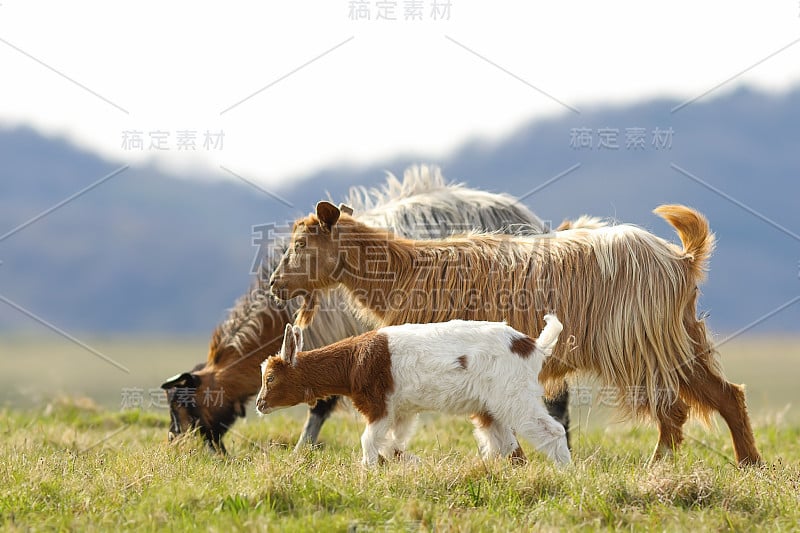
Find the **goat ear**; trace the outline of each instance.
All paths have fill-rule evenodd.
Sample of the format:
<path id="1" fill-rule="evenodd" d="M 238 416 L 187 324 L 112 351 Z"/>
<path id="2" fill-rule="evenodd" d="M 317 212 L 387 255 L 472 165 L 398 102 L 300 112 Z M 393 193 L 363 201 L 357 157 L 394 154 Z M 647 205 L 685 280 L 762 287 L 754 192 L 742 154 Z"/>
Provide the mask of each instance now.
<path id="1" fill-rule="evenodd" d="M 330 230 L 335 225 L 339 218 L 341 213 L 340 209 L 331 203 L 326 201 L 319 201 L 316 206 L 316 215 L 324 229 Z"/>
<path id="2" fill-rule="evenodd" d="M 565 218 L 561 223 L 556 229 L 556 231 L 563 231 L 567 230 L 572 229 L 573 221 Z"/>
<path id="3" fill-rule="evenodd" d="M 281 358 L 290 363 L 296 349 L 296 341 L 291 324 L 287 324 L 285 330 L 284 338 L 280 354 Z"/>
<path id="4" fill-rule="evenodd" d="M 296 347 L 297 352 L 301 352 L 303 349 L 303 338 L 302 329 L 298 326 L 293 326 L 293 333 L 295 337 Z"/>
<path id="5" fill-rule="evenodd" d="M 161 386 L 162 389 L 166 390 L 179 387 L 197 387 L 200 382 L 200 378 L 194 374 L 188 373 L 181 373 L 167 379 Z"/>
<path id="6" fill-rule="evenodd" d="M 351 216 L 353 215 L 353 208 L 343 203 L 340 203 L 339 208 L 340 212 L 344 213 Z"/>

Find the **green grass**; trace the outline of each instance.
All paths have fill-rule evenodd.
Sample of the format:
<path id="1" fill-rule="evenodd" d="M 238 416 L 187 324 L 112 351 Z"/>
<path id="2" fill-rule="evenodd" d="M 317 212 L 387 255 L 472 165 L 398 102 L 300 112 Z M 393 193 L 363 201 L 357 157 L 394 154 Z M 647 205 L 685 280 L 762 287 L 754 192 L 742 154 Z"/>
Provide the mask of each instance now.
<path id="1" fill-rule="evenodd" d="M 622 425 L 606 430 L 582 431 L 574 444 L 574 465 L 560 471 L 527 448 L 531 459 L 526 466 L 513 466 L 504 461 L 480 461 L 465 418 L 433 415 L 423 418 L 411 448 L 422 459 L 418 465 L 390 463 L 368 473 L 358 465 L 361 421 L 351 413 L 340 413 L 323 430 L 324 447 L 293 455 L 290 445 L 300 427 L 295 413 L 279 413 L 238 425 L 228 439 L 231 455 L 226 459 L 209 454 L 195 437 L 170 446 L 165 440 L 166 415 L 142 411 L 107 411 L 87 401 L 59 400 L 39 412 L 7 410 L 0 413 L 2 467 L 0 489 L 0 528 L 101 530 L 118 529 L 156 530 L 161 529 L 263 530 L 270 527 L 284 531 L 323 530 L 357 531 L 558 529 L 562 528 L 675 530 L 679 529 L 784 530 L 798 528 L 800 517 L 800 427 L 774 423 L 756 426 L 758 443 L 771 465 L 763 469 L 739 470 L 728 463 L 731 451 L 727 432 L 689 425 L 689 443 L 672 459 L 650 468 L 644 464 L 656 438 L 654 428 Z"/>
<path id="2" fill-rule="evenodd" d="M 45 389 L 0 410 L 0 527 L 4 529 L 110 530 L 399 531 L 435 530 L 486 531 L 585 529 L 686 530 L 795 530 L 800 528 L 800 424 L 792 408 L 782 408 L 798 396 L 794 384 L 798 343 L 777 340 L 769 351 L 757 342 L 731 343 L 723 360 L 733 381 L 747 381 L 758 445 L 769 464 L 768 468 L 740 470 L 729 464 L 733 453 L 725 424 L 709 429 L 694 423 L 687 426 L 688 441 L 674 458 L 652 467 L 645 464 L 657 437 L 652 425 L 597 423 L 603 416 L 599 409 L 574 408 L 574 465 L 558 470 L 526 446 L 530 463 L 515 467 L 504 461 L 481 462 L 466 417 L 424 416 L 410 448 L 422 460 L 418 465 L 390 463 L 368 473 L 359 466 L 361 419 L 349 410 L 342 410 L 322 429 L 323 448 L 292 454 L 291 447 L 299 432 L 304 409 L 287 410 L 260 419 L 251 414 L 225 438 L 231 455 L 225 459 L 207 453 L 196 437 L 172 445 L 166 442 L 167 414 L 163 411 L 119 410 L 117 386 L 157 387 L 160 379 L 202 359 L 202 343 L 95 342 L 109 355 L 117 355 L 133 372 L 119 378 L 108 367 L 99 374 L 88 372 L 94 357 L 78 350 L 61 366 L 37 352 L 34 341 L 16 340 L 0 342 L 28 355 L 3 376 L 5 387 L 23 387 L 25 376 L 39 374 L 40 379 L 67 367 L 49 399 Z M 95 391 L 99 402 L 78 396 L 85 386 Z M 781 357 L 782 368 L 771 368 L 763 362 L 770 357 Z M 163 356 L 167 347 L 187 360 L 177 362 Z M 70 395 L 55 399 L 56 391 Z"/>

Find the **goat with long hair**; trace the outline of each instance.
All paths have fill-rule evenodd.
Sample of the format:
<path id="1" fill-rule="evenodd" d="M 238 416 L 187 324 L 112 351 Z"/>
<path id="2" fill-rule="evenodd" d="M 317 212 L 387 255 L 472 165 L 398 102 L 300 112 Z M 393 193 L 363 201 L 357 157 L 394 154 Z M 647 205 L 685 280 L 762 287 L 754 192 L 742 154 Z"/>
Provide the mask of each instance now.
<path id="1" fill-rule="evenodd" d="M 682 205 L 664 205 L 654 210 L 675 228 L 684 246 L 681 248 L 633 225 L 579 227 L 542 235 L 522 236 L 471 234 L 439 240 L 410 240 L 360 222 L 327 201 L 318 203 L 316 213 L 295 222 L 290 246 L 272 276 L 271 289 L 278 298 L 303 295 L 306 307 L 298 315 L 299 326 L 312 322 L 318 294 L 338 285 L 350 294 L 354 307 L 373 324 L 385 325 L 447 321 L 453 319 L 507 321 L 510 326 L 530 335 L 542 329 L 541 312 L 555 312 L 565 324 L 564 337 L 570 340 L 559 344 L 553 356 L 547 359 L 539 376 L 552 394 L 565 385 L 564 378 L 577 371 L 589 372 L 630 400 L 620 405 L 624 414 L 652 416 L 657 422 L 660 436 L 651 460 L 670 454 L 683 440 L 682 428 L 691 411 L 707 419 L 712 410 L 719 411 L 731 430 L 737 464 L 759 464 L 762 460 L 756 447 L 746 408 L 743 388 L 725 380 L 703 321 L 696 317 L 697 286 L 703 279 L 715 240 L 703 215 Z"/>
<path id="2" fill-rule="evenodd" d="M 237 301 L 227 318 L 214 330 L 206 360 L 191 371 L 178 374 L 163 383 L 170 406 L 171 421 L 169 435 L 170 439 L 196 428 L 211 448 L 224 452 L 222 438 L 237 418 L 245 416 L 245 407 L 260 388 L 259 366 L 265 358 L 277 352 L 280 347 L 285 325 L 292 322 L 300 305 L 296 302 L 279 305 L 269 296 L 268 279 L 285 248 L 285 243 L 276 242 L 249 292 Z M 348 202 L 361 212 L 359 219 L 402 235 L 418 238 L 439 238 L 476 229 L 514 233 L 541 233 L 547 230 L 542 221 L 514 198 L 504 194 L 493 194 L 446 182 L 437 167 L 420 166 L 407 169 L 401 181 L 390 175 L 381 190 L 352 189 Z M 305 333 L 307 347 L 321 347 L 369 329 L 343 303 L 343 296 L 335 292 L 322 299 L 316 321 Z M 312 407 L 297 446 L 316 442 L 321 427 L 337 403 L 338 396 L 321 400 Z M 549 404 L 550 412 L 568 427 L 567 396 L 565 392 Z"/>

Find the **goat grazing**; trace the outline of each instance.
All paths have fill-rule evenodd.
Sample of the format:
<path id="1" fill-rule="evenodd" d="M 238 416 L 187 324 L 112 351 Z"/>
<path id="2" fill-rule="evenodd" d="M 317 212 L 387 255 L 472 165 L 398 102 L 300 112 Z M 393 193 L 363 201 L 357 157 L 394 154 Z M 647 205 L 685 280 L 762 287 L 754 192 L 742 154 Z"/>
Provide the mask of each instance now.
<path id="1" fill-rule="evenodd" d="M 663 205 L 654 210 L 675 228 L 683 244 L 683 249 L 635 226 L 592 224 L 543 235 L 521 236 L 475 234 L 430 241 L 404 239 L 358 221 L 328 202 L 319 202 L 316 213 L 295 222 L 291 244 L 272 277 L 271 289 L 278 298 L 305 295 L 305 306 L 296 319 L 301 327 L 313 317 L 316 294 L 338 285 L 350 294 L 355 308 L 378 325 L 437 322 L 455 319 L 504 321 L 528 335 L 541 329 L 540 311 L 555 312 L 566 324 L 564 335 L 570 340 L 557 346 L 554 355 L 545 361 L 540 377 L 549 393 L 564 385 L 564 377 L 577 371 L 590 372 L 626 400 L 618 405 L 626 415 L 649 415 L 658 422 L 659 436 L 651 461 L 672 453 L 683 439 L 682 428 L 691 411 L 706 419 L 716 409 L 730 427 L 737 464 L 761 464 L 746 408 L 743 387 L 726 382 L 703 321 L 696 318 L 696 301 L 715 240 L 703 215 L 682 205 Z"/>
<path id="2" fill-rule="evenodd" d="M 268 255 L 275 260 L 265 262 L 250 291 L 237 302 L 226 319 L 214 330 L 205 363 L 165 381 L 162 385 L 167 394 L 172 422 L 169 431 L 170 440 L 195 427 L 213 450 L 224 452 L 222 437 L 237 418 L 245 415 L 245 406 L 260 389 L 259 365 L 267 356 L 275 353 L 280 347 L 284 326 L 292 321 L 299 304 L 291 301 L 285 306 L 278 306 L 269 295 L 268 278 L 286 247 L 278 241 Z M 402 181 L 390 175 L 382 190 L 352 189 L 348 201 L 361 211 L 359 219 L 369 224 L 387 228 L 398 234 L 418 238 L 439 238 L 476 229 L 487 231 L 540 233 L 546 230 L 542 221 L 511 196 L 475 190 L 446 182 L 437 167 L 420 166 L 407 168 Z M 370 330 L 341 303 L 346 298 L 335 291 L 320 302 L 320 310 L 314 324 L 306 330 L 306 343 L 311 347 L 325 346 L 343 338 Z M 316 442 L 321 427 L 337 403 L 337 396 L 319 401 L 311 410 L 297 446 Z M 564 425 L 568 425 L 567 396 L 563 393 L 550 407 L 551 411 Z"/>
<path id="3" fill-rule="evenodd" d="M 366 418 L 367 425 L 361 439 L 364 466 L 374 466 L 380 458 L 402 457 L 420 411 L 433 411 L 471 415 L 483 457 L 508 455 L 518 446 L 513 431 L 529 440 L 535 447 L 557 463 L 564 464 L 571 460 L 564 427 L 549 415 L 542 401 L 543 389 L 537 378 L 543 362 L 552 352 L 563 326 L 554 315 L 543 318 L 547 324 L 536 341 L 502 323 L 455 320 L 441 323 L 392 326 L 345 339 L 326 347 L 302 352 L 302 329 L 287 324 L 283 345 L 279 355 L 262 362 L 262 387 L 255 404 L 262 414 L 332 395 L 349 396 L 357 410 Z"/>

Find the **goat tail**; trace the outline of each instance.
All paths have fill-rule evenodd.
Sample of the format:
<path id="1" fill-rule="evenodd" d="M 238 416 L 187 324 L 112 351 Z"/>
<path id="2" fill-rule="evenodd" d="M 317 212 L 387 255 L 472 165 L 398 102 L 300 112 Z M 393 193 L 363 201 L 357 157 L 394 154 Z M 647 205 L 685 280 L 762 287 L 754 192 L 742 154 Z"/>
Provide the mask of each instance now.
<path id="1" fill-rule="evenodd" d="M 664 219 L 675 228 L 684 247 L 683 252 L 691 264 L 691 274 L 695 281 L 699 282 L 705 279 L 708 268 L 708 262 L 713 251 L 715 243 L 715 236 L 710 230 L 708 221 L 704 215 L 693 209 L 682 205 L 661 205 L 652 211 Z"/>
<path id="2" fill-rule="evenodd" d="M 547 314 L 544 316 L 545 326 L 536 340 L 536 347 L 547 357 L 551 355 L 559 336 L 563 328 L 563 326 L 555 314 Z"/>

